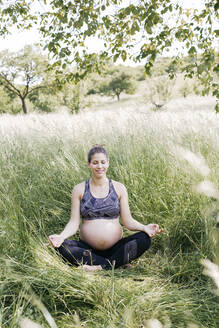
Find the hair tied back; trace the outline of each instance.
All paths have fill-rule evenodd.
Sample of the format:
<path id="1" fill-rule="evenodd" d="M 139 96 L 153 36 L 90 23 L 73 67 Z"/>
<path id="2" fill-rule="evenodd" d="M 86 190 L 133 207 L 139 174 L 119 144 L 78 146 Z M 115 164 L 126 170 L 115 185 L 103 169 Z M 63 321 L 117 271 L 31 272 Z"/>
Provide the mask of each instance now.
<path id="1" fill-rule="evenodd" d="M 91 148 L 98 147 L 104 147 L 106 145 L 102 144 L 95 144 L 91 146 L 93 147 Z"/>
<path id="2" fill-rule="evenodd" d="M 88 161 L 90 164 L 92 156 L 96 153 L 101 153 L 105 154 L 106 158 L 109 159 L 107 152 L 103 146 L 104 145 L 96 144 L 95 145 L 94 144 L 90 150 L 89 149 L 88 156 Z"/>

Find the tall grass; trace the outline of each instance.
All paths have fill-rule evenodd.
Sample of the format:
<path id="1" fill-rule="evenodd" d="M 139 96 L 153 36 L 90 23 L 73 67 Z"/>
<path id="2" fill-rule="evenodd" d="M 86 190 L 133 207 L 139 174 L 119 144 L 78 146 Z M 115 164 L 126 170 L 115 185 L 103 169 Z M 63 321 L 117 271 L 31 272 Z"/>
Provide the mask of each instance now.
<path id="1" fill-rule="evenodd" d="M 2 116 L 0 123 L 1 156 L 0 161 L 0 214 L 1 286 L 0 292 L 1 300 L 0 323 L 1 327 L 15 327 L 24 325 L 31 320 L 43 327 L 52 327 L 51 321 L 58 327 L 149 327 L 154 322 L 159 322 L 165 327 L 185 327 L 192 323 L 202 327 L 217 327 L 216 317 L 217 309 L 216 296 L 211 292 L 212 282 L 202 274 L 203 268 L 199 260 L 206 259 L 215 261 L 216 240 L 214 236 L 218 204 L 214 197 L 209 198 L 194 189 L 204 179 L 199 170 L 192 168 L 186 159 L 182 160 L 176 150 L 185 149 L 202 158 L 208 168 L 208 179 L 218 185 L 219 146 L 218 141 L 218 119 L 213 112 L 145 113 L 128 109 L 117 112 L 101 111 L 84 113 L 74 116 L 56 114 L 20 116 Z M 120 269 L 95 273 L 86 273 L 80 268 L 71 267 L 62 262 L 54 250 L 45 246 L 48 234 L 60 232 L 68 221 L 70 213 L 70 197 L 73 186 L 90 176 L 86 162 L 86 155 L 91 145 L 97 143 L 105 144 L 110 156 L 109 176 L 125 184 L 128 190 L 131 210 L 134 218 L 143 223 L 155 222 L 164 228 L 164 234 L 156 237 L 150 250 L 135 263 L 132 270 Z M 125 235 L 131 233 L 125 230 Z"/>

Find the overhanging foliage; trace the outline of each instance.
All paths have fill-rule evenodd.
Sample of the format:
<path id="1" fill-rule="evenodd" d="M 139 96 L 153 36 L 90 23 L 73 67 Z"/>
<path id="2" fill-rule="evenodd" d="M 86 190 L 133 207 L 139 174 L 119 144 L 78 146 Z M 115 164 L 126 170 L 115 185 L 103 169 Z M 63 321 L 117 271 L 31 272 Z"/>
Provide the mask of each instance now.
<path id="1" fill-rule="evenodd" d="M 32 1 L 31 6 L 28 1 L 5 1 L 1 14 L 0 35 L 6 34 L 11 24 L 15 25 L 19 28 L 31 28 L 34 24 L 38 24 L 42 39 L 42 43 L 53 57 L 53 62 L 59 71 L 66 68 L 67 64 L 74 64 L 78 70 L 68 74 L 68 79 L 77 82 L 89 72 L 101 72 L 106 60 L 113 59 L 114 63 L 119 59 L 125 60 L 130 58 L 136 62 L 145 61 L 145 72 L 150 74 L 150 70 L 156 58 L 171 48 L 177 42 L 179 49 L 187 49 L 189 60 L 187 64 L 181 67 L 187 77 L 197 75 L 205 86 L 204 93 L 212 92 L 219 99 L 219 95 L 216 78 L 218 73 L 218 64 L 215 51 L 215 40 L 219 33 L 216 22 L 218 16 L 217 12 L 219 8 L 218 0 L 210 0 L 204 1 L 203 10 L 183 10 L 176 1 L 166 0 L 137 0 L 130 4 L 123 0 L 77 0 L 73 1 L 55 0 Z M 87 42 L 92 37 L 101 39 L 103 44 L 102 50 L 98 52 L 91 52 Z M 173 62 L 180 61 L 180 51 L 174 53 Z M 63 83 L 67 80 L 65 75 Z"/>

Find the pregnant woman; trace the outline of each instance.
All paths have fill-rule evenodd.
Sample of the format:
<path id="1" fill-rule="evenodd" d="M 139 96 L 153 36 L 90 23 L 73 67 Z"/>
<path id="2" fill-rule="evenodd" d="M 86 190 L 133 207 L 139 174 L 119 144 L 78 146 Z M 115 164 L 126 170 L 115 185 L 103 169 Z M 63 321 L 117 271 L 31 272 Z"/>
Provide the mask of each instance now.
<path id="1" fill-rule="evenodd" d="M 84 269 L 88 271 L 92 271 L 104 269 L 110 269 L 114 266 L 116 268 L 131 262 L 143 254 L 151 246 L 151 237 L 162 232 L 157 224 L 152 224 L 144 225 L 132 218 L 129 207 L 127 190 L 123 184 L 107 178 L 106 174 L 109 166 L 109 158 L 105 149 L 100 145 L 95 145 L 88 153 L 88 166 L 91 170 L 92 175 L 91 178 L 75 186 L 72 192 L 71 213 L 70 219 L 63 231 L 59 234 L 50 235 L 49 239 L 51 243 L 58 251 L 65 260 L 76 266 L 83 265 Z M 120 216 L 121 222 L 128 230 L 139 232 L 125 238 L 122 237 L 122 228 L 119 221 Z M 75 234 L 80 227 L 80 241 L 67 239 Z"/>

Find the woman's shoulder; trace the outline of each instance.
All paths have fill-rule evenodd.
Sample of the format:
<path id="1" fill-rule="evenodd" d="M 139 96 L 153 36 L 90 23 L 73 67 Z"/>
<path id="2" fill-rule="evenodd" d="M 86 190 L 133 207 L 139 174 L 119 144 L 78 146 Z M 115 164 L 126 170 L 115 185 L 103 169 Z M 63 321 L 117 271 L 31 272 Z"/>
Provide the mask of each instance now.
<path id="1" fill-rule="evenodd" d="M 125 185 L 120 182 L 116 181 L 111 179 L 112 182 L 115 189 L 115 190 L 119 196 L 121 196 L 126 192 L 126 188 Z"/>
<path id="2" fill-rule="evenodd" d="M 120 182 L 116 181 L 112 179 L 111 180 L 114 186 L 118 186 L 116 187 L 123 189 L 121 188 L 125 188 L 124 184 L 123 184 Z"/>
<path id="3" fill-rule="evenodd" d="M 85 190 L 85 185 L 86 181 L 84 181 L 80 183 L 76 185 L 75 185 L 72 191 L 72 195 L 75 195 L 80 197 L 80 199 L 83 195 Z"/>

